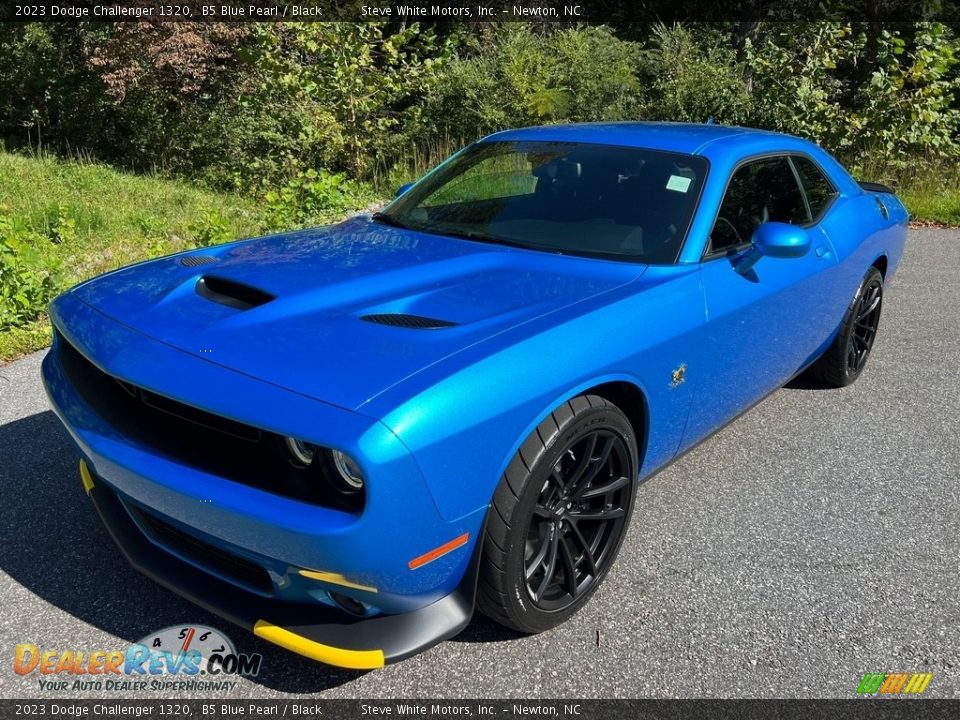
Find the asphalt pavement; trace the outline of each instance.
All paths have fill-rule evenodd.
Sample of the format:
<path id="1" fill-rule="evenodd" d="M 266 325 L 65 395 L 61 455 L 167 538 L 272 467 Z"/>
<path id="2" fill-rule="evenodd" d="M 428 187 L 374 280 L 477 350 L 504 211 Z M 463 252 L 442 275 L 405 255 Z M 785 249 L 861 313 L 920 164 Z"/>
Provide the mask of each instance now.
<path id="1" fill-rule="evenodd" d="M 96 517 L 78 481 L 76 454 L 46 400 L 38 374 L 43 352 L 0 367 L 0 697 L 92 698 L 126 693 L 40 690 L 37 673 L 19 677 L 13 670 L 14 645 L 25 642 L 60 650 L 120 649 L 155 630 L 177 624 L 203 623 L 225 631 L 241 651 L 264 655 L 260 677 L 241 680 L 221 697 L 321 696 L 354 698 L 788 697 L 852 697 L 864 672 L 932 672 L 926 696 L 960 698 L 960 254 L 960 230 L 912 229 L 902 267 L 887 289 L 879 339 L 864 375 L 850 388 L 826 391 L 798 381 L 777 393 L 640 487 L 631 528 L 615 568 L 589 605 L 567 624 L 536 637 L 517 636 L 478 616 L 460 636 L 406 662 L 364 674 L 330 668 L 283 651 L 203 611 L 131 570 Z"/>

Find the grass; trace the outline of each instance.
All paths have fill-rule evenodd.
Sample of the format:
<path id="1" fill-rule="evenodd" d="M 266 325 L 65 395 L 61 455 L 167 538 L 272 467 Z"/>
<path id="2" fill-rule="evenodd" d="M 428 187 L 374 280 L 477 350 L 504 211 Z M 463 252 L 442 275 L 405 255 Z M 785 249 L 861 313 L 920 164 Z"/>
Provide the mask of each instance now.
<path id="1" fill-rule="evenodd" d="M 64 289 L 80 281 L 130 263 L 187 249 L 257 235 L 273 229 L 266 204 L 249 198 L 212 192 L 184 182 L 157 177 L 128 174 L 90 161 L 68 161 L 45 155 L 29 156 L 0 152 L 0 218 L 7 218 L 17 230 L 17 236 L 39 259 L 40 265 L 61 267 L 58 286 Z M 50 342 L 47 318 L 34 312 L 31 317 L 0 331 L 0 363 L 44 347 Z"/>
<path id="2" fill-rule="evenodd" d="M 919 223 L 940 225 L 954 227 L 960 226 L 960 184 L 954 184 L 950 187 L 945 187 L 937 183 L 915 181 L 901 186 L 899 195 L 910 212 L 912 221 Z"/>
<path id="3" fill-rule="evenodd" d="M 69 268 L 70 280 L 75 281 L 142 259 L 178 251 L 194 245 L 210 232 L 211 224 L 222 228 L 222 234 L 235 237 L 258 233 L 265 225 L 256 203 L 236 196 L 212 193 L 181 182 L 154 177 L 126 174 L 96 163 L 65 161 L 48 156 L 34 157 L 0 153 L 0 207 L 29 230 L 47 239 L 56 246 L 55 253 Z"/>
<path id="4" fill-rule="evenodd" d="M 886 171 L 881 167 L 868 164 L 858 170 L 857 177 L 886 183 L 894 187 L 910 213 L 912 223 L 960 227 L 960 164 L 955 160 L 919 157 L 911 166 L 898 170 Z"/>
<path id="5" fill-rule="evenodd" d="M 12 328 L 0 333 L 0 365 L 5 361 L 13 359 L 48 346 L 51 340 L 51 328 L 45 315 L 40 318 L 29 322 L 25 326 Z"/>
<path id="6" fill-rule="evenodd" d="M 467 140 L 444 137 L 430 140 L 422 144 L 409 147 L 399 159 L 388 167 L 377 166 L 373 171 L 372 184 L 376 191 L 385 197 L 391 197 L 401 185 L 417 180 L 453 154 L 469 144 Z"/>

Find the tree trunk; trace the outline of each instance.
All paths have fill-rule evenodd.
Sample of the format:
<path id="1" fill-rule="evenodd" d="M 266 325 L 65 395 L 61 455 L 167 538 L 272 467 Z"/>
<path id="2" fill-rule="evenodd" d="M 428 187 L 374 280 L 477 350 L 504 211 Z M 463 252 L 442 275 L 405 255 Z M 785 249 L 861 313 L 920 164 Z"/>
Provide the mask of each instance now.
<path id="1" fill-rule="evenodd" d="M 746 59 L 746 47 L 748 40 L 752 43 L 757 39 L 763 13 L 760 6 L 760 0 L 749 0 L 742 7 L 739 21 L 733 33 L 732 39 L 737 61 L 741 63 Z M 744 65 L 742 77 L 747 94 L 752 93 L 753 79 L 753 68 L 749 65 Z"/>

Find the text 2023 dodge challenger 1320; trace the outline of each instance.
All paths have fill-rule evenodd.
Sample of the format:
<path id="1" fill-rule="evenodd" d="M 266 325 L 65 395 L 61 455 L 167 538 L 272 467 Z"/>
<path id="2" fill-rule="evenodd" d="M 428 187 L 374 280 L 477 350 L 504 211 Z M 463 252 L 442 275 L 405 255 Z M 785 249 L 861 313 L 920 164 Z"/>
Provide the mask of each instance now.
<path id="1" fill-rule="evenodd" d="M 110 532 L 131 562 L 154 580 L 268 640 L 325 663 L 367 669 L 410 656 L 462 630 L 475 608 L 508 627 L 532 633 L 558 625 L 584 605 L 612 566 L 625 533 L 639 482 L 807 368 L 828 385 L 845 386 L 861 374 L 876 336 L 884 284 L 901 260 L 908 215 L 886 187 L 857 182 L 828 154 L 809 142 L 780 134 L 713 125 L 627 123 L 558 126 L 505 131 L 478 141 L 443 163 L 372 217 L 188 252 L 115 271 L 76 287 L 51 304 L 55 340 L 42 368 L 52 404 L 80 449 L 82 482 Z"/>

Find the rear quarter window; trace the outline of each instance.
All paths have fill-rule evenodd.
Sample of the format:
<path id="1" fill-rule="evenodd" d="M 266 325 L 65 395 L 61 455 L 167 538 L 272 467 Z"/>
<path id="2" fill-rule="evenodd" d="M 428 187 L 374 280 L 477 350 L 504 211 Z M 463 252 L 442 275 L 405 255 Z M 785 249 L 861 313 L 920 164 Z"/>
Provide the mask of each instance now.
<path id="1" fill-rule="evenodd" d="M 811 160 L 802 156 L 793 156 L 791 159 L 799 177 L 808 201 L 813 222 L 818 221 L 838 193 L 832 184 L 826 177 L 822 170 Z"/>

